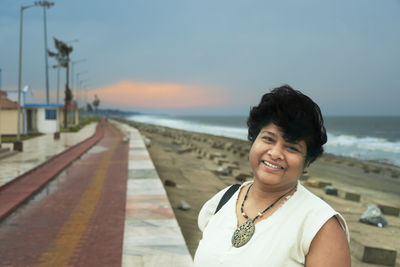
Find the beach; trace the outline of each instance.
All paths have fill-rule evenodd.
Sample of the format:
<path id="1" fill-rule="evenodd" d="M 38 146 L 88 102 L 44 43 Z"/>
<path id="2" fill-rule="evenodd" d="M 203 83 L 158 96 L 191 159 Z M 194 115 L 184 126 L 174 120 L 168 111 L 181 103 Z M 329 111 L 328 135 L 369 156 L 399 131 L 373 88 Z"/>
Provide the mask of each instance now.
<path id="1" fill-rule="evenodd" d="M 163 182 L 178 222 L 180 226 L 191 255 L 193 257 L 202 234 L 197 225 L 197 217 L 202 205 L 218 191 L 232 184 L 250 180 L 252 176 L 248 160 L 250 145 L 247 141 L 232 138 L 192 132 L 165 127 L 142 123 L 125 121 L 138 129 L 150 142 L 148 149 L 160 178 Z M 365 161 L 326 154 L 319 159 L 310 166 L 307 173 L 302 178 L 302 183 L 311 191 L 322 198 L 336 210 L 344 216 L 349 226 L 351 239 L 352 266 L 382 266 L 361 262 L 360 257 L 360 248 L 372 247 L 390 251 L 400 251 L 400 217 L 386 214 L 385 218 L 388 222 L 388 226 L 383 228 L 360 223 L 359 218 L 369 204 L 374 204 L 400 208 L 400 169 L 396 166 L 379 162 Z M 321 185 L 330 184 L 338 190 L 338 196 L 327 195 Z M 359 202 L 345 199 L 346 194 L 360 196 Z M 399 253 L 397 253 L 396 266 L 400 264 Z"/>

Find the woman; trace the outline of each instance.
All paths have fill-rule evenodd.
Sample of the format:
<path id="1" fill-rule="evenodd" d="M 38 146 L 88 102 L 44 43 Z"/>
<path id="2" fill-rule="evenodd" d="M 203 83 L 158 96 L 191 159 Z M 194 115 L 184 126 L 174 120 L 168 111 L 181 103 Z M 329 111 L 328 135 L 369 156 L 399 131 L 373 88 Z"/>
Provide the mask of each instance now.
<path id="1" fill-rule="evenodd" d="M 254 177 L 253 181 L 244 183 L 216 213 L 216 209 L 223 195 L 227 192 L 228 188 L 224 189 L 204 204 L 199 214 L 199 226 L 203 233 L 203 237 L 196 252 L 194 260 L 196 266 L 309 266 L 340 267 L 350 266 L 349 240 L 348 229 L 343 217 L 322 200 L 303 187 L 298 180 L 307 167 L 322 154 L 327 138 L 320 109 L 310 98 L 286 85 L 275 89 L 263 96 L 259 105 L 251 109 L 248 121 L 248 138 L 252 145 L 248 156 Z"/>

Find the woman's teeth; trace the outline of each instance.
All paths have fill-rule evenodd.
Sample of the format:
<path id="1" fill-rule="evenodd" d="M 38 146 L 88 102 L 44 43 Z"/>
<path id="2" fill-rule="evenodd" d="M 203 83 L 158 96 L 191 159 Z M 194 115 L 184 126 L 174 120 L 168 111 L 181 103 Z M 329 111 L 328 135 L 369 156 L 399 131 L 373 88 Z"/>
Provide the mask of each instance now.
<path id="1" fill-rule="evenodd" d="M 263 163 L 269 167 L 277 169 L 283 169 L 283 167 L 275 165 L 272 164 L 266 161 L 262 161 Z"/>

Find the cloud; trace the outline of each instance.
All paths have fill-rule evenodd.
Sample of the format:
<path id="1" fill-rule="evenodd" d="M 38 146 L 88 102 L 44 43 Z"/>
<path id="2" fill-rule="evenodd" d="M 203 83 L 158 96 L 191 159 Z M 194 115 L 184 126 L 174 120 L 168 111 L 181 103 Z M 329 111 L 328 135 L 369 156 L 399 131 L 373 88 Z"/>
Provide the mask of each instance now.
<path id="1" fill-rule="evenodd" d="M 101 106 L 105 107 L 140 108 L 182 108 L 205 107 L 210 107 L 225 103 L 227 99 L 217 89 L 203 86 L 172 83 L 159 83 L 143 82 L 124 80 L 122 80 L 117 83 L 102 88 L 90 90 L 89 93 L 93 99 L 94 94 L 97 94 L 101 101 Z"/>

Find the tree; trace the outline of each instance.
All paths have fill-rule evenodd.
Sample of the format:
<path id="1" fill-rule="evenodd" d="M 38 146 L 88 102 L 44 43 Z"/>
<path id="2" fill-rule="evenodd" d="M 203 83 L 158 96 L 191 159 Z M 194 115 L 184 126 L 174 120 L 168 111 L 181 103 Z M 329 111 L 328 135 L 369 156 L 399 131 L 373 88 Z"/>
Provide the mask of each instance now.
<path id="1" fill-rule="evenodd" d="M 73 98 L 73 96 L 72 92 L 69 87 L 69 64 L 70 60 L 69 55 L 73 50 L 73 46 L 69 46 L 65 43 L 55 38 L 54 39 L 55 48 L 56 48 L 58 52 L 57 53 L 50 51 L 48 51 L 48 55 L 51 57 L 55 57 L 55 58 L 60 66 L 66 68 L 66 80 L 64 104 L 64 128 L 68 127 L 67 126 L 67 120 L 68 108 Z"/>
<path id="2" fill-rule="evenodd" d="M 98 107 L 100 103 L 100 99 L 98 98 L 97 94 L 95 94 L 93 102 L 93 106 L 95 107 L 95 111 L 97 114 Z"/>
<path id="3" fill-rule="evenodd" d="M 87 103 L 87 112 L 93 112 L 93 109 L 91 104 L 89 103 Z"/>

